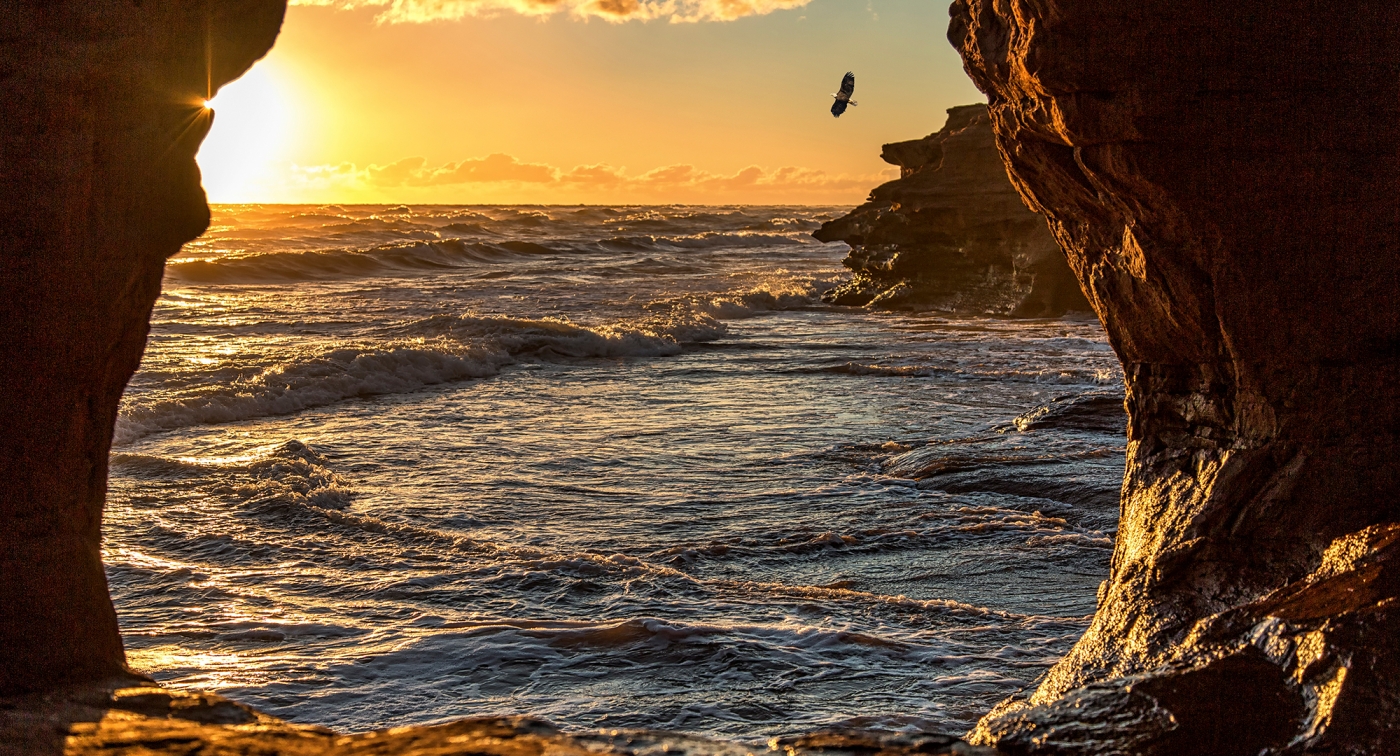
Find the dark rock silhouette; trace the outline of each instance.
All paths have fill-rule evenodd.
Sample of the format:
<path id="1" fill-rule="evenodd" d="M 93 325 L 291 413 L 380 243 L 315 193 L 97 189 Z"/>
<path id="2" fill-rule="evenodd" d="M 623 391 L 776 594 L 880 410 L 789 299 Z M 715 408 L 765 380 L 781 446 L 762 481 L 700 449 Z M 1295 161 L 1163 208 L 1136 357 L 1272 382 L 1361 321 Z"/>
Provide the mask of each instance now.
<path id="1" fill-rule="evenodd" d="M 1400 4 L 1371 0 L 1346 3 L 1175 0 L 955 0 L 949 35 L 976 84 L 988 95 L 992 124 L 1016 187 L 1048 220 L 1125 367 L 1130 427 L 1121 521 L 1112 568 L 1090 631 L 1027 699 L 1004 702 L 981 722 L 973 738 L 1011 753 L 1270 754 L 1400 752 L 1400 503 L 1400 438 Z"/>
<path id="2" fill-rule="evenodd" d="M 1027 208 L 1008 179 L 983 104 L 951 108 L 943 129 L 922 139 L 884 145 L 882 159 L 901 168 L 901 177 L 873 189 L 868 202 L 845 216 L 827 223 L 813 235 L 821 241 L 845 241 L 853 247 L 844 264 L 855 273 L 852 280 L 827 294 L 826 301 L 837 304 L 902 309 L 928 309 L 1034 317 L 1059 316 L 1070 310 L 1089 310 L 1089 306 L 1044 220 Z"/>
<path id="3" fill-rule="evenodd" d="M 0 693 L 106 676 L 123 670 L 124 656 L 100 558 L 99 535 L 112 433 L 121 392 L 140 361 L 165 259 L 205 230 L 210 218 L 194 157 L 211 121 L 202 101 L 220 85 L 238 76 L 272 46 L 285 9 L 282 0 L 241 0 L 113 2 L 66 0 L 0 3 L 0 280 L 0 429 Z"/>

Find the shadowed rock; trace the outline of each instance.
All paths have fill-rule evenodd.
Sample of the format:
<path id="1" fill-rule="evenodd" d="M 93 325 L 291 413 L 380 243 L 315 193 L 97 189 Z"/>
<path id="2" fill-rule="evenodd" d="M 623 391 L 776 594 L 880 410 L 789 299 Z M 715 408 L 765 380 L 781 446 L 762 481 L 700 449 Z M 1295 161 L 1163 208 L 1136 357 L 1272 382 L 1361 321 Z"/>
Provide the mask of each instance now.
<path id="1" fill-rule="evenodd" d="M 1114 561 L 1090 630 L 1029 698 L 1005 702 L 981 722 L 973 738 L 1013 753 L 1134 754 L 1387 753 L 1400 751 L 1400 657 L 1395 570 L 1400 468 L 1400 201 L 1400 5 L 1376 0 L 1347 3 L 1175 0 L 956 0 L 949 35 L 976 84 L 988 95 L 992 123 L 1013 181 L 1036 210 L 1045 214 L 1125 368 L 1128 412 L 1128 458 Z"/>
<path id="2" fill-rule="evenodd" d="M 140 360 L 165 260 L 206 228 L 210 218 L 194 157 L 211 121 L 203 102 L 217 87 L 241 74 L 270 48 L 280 27 L 285 4 L 281 0 L 121 1 L 0 2 L 0 321 L 0 430 L 0 693 L 116 674 L 125 662 L 100 558 L 99 539 L 110 443 L 121 393 Z"/>
<path id="3" fill-rule="evenodd" d="M 868 202 L 845 216 L 825 224 L 813 236 L 822 241 L 845 241 L 853 248 L 843 263 L 856 275 L 823 298 L 835 304 L 902 309 L 927 309 L 1034 317 L 1059 316 L 1070 310 L 1090 309 L 1044 221 L 1026 207 L 1007 178 L 983 104 L 950 108 L 944 128 L 924 139 L 884 145 L 882 159 L 901 168 L 901 177 L 873 189 Z"/>

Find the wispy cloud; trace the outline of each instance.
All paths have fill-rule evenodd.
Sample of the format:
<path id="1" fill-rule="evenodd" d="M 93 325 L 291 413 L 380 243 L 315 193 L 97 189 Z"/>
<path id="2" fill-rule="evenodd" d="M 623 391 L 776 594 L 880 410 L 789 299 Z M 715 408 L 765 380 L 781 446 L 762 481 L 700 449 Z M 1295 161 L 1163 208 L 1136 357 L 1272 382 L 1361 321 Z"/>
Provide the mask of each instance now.
<path id="1" fill-rule="evenodd" d="M 327 6 L 345 9 L 365 7 L 382 8 L 376 20 L 389 23 L 420 23 L 510 12 L 543 17 L 563 12 L 578 18 L 598 18 L 615 22 L 662 19 L 677 23 L 709 21 L 726 21 L 806 6 L 812 0 L 292 0 L 291 5 Z"/>
<path id="2" fill-rule="evenodd" d="M 471 159 L 429 168 L 424 157 L 407 158 L 385 166 L 371 165 L 359 175 L 366 184 L 383 187 L 404 186 L 436 186 L 475 183 L 506 182 L 547 183 L 556 181 L 559 170 L 544 164 L 523 163 L 508 155 L 498 153 L 482 158 Z"/>
<path id="3" fill-rule="evenodd" d="M 676 201 L 693 200 L 784 201 L 821 200 L 838 196 L 857 199 L 877 184 L 893 178 L 895 171 L 857 176 L 797 167 L 767 169 L 753 165 L 729 174 L 706 171 L 691 165 L 670 165 L 639 173 L 604 164 L 577 166 L 567 170 L 546 164 L 523 162 L 505 153 L 430 166 L 422 157 L 406 158 L 389 164 L 361 166 L 352 163 L 292 167 L 290 182 L 301 196 L 327 195 L 350 191 L 358 195 L 389 196 L 435 188 L 439 190 L 455 188 L 473 194 L 487 191 L 518 195 L 570 197 L 585 196 Z"/>

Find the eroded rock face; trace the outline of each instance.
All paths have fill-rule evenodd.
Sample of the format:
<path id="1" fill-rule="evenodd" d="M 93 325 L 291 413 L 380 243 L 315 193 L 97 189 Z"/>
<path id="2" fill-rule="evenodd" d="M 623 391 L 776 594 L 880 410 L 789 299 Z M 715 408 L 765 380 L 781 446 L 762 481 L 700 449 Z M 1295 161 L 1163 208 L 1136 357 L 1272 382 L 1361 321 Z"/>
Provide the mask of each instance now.
<path id="1" fill-rule="evenodd" d="M 1027 700 L 1006 702 L 981 722 L 974 738 L 1013 753 L 1400 753 L 1400 585 L 1396 571 L 1400 484 L 1400 149 L 1400 4 L 1370 0 L 1346 3 L 1174 0 L 955 0 L 949 36 L 988 102 L 998 142 L 1017 188 L 1048 220 L 1125 367 L 1130 427 L 1121 522 L 1112 568 L 1090 631 Z"/>
<path id="2" fill-rule="evenodd" d="M 238 76 L 270 48 L 282 22 L 284 0 L 238 0 L 117 2 L 63 0 L 51 2 L 0 2 L 0 321 L 0 559 L 0 692 L 46 687 L 68 680 L 95 678 L 119 672 L 125 661 L 100 559 L 99 536 L 110 442 L 122 389 L 139 364 L 165 259 L 206 228 L 209 216 L 194 156 L 211 122 L 201 103 L 220 85 Z"/>
<path id="3" fill-rule="evenodd" d="M 1069 311 L 1090 309 L 1044 220 L 1028 209 L 1009 182 L 997 148 L 985 105 L 952 107 L 943 129 L 923 139 L 884 145 L 882 159 L 901 168 L 901 177 L 874 189 L 868 202 L 846 216 L 826 223 L 814 236 L 823 241 L 845 241 L 853 247 L 844 264 L 855 273 L 853 280 L 826 295 L 827 302 L 846 305 L 939 310 L 1034 317 L 1057 316 Z"/>

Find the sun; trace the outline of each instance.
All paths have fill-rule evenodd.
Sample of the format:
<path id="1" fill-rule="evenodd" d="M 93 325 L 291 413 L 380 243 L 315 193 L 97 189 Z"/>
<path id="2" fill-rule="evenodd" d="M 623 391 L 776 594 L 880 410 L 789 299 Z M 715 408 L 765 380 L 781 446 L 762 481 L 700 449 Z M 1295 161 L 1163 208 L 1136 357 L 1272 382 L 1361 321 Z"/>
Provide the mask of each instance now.
<path id="1" fill-rule="evenodd" d="M 285 164 L 295 122 L 292 101 L 285 81 L 276 68 L 264 61 L 251 69 L 245 76 L 221 89 L 217 96 L 203 103 L 204 108 L 214 112 L 213 125 L 197 156 L 207 194 L 211 202 L 224 203 L 267 201 L 269 188 Z"/>

